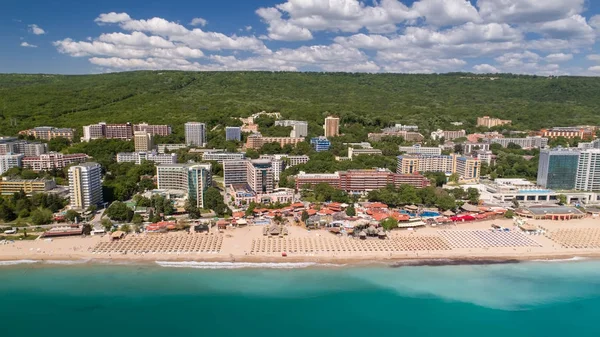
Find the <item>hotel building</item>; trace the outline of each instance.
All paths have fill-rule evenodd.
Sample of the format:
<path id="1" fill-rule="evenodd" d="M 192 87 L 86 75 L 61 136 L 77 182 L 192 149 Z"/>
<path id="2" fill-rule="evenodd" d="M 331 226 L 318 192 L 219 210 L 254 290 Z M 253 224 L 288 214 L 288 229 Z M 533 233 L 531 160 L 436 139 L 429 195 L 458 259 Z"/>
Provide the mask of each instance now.
<path id="1" fill-rule="evenodd" d="M 328 138 L 330 137 L 334 137 L 339 136 L 339 130 L 340 118 L 336 117 L 328 116 L 330 117 L 325 118 L 324 129 L 324 136 Z"/>
<path id="2" fill-rule="evenodd" d="M 23 163 L 22 165 L 23 154 L 12 154 L 8 154 L 0 155 L 0 175 L 4 174 L 7 171 L 12 168 L 17 167 L 22 167 Z"/>
<path id="3" fill-rule="evenodd" d="M 202 160 L 205 161 L 215 161 L 219 163 L 219 164 L 223 164 L 224 161 L 229 160 L 244 160 L 245 158 L 245 154 L 243 153 L 221 152 L 204 152 L 202 156 Z"/>
<path id="4" fill-rule="evenodd" d="M 466 137 L 466 133 L 465 130 L 449 131 L 445 131 L 440 129 L 431 133 L 431 138 L 435 140 L 442 138 L 446 140 L 453 140 L 457 138 Z"/>
<path id="5" fill-rule="evenodd" d="M 70 167 L 68 172 L 69 184 L 69 192 L 71 209 L 84 210 L 91 206 L 97 205 L 103 203 L 101 175 L 101 166 L 96 163 L 89 162 Z"/>
<path id="6" fill-rule="evenodd" d="M 485 151 L 489 151 L 490 149 L 490 144 L 488 143 L 471 142 L 467 142 L 467 143 L 462 144 L 463 150 L 463 154 L 469 154 L 480 150 Z"/>
<path id="7" fill-rule="evenodd" d="M 495 138 L 489 139 L 489 142 L 493 144 L 500 144 L 501 146 L 506 148 L 511 143 L 518 145 L 523 149 L 542 148 L 547 146 L 548 142 L 548 138 L 537 136 L 531 137 L 529 136 L 525 138 Z"/>
<path id="8" fill-rule="evenodd" d="M 136 152 L 148 152 L 153 150 L 154 146 L 153 138 L 154 138 L 152 134 L 145 131 L 135 131 L 134 134 L 134 147 Z"/>
<path id="9" fill-rule="evenodd" d="M 229 188 L 231 185 L 248 184 L 250 188 L 258 194 L 271 193 L 274 188 L 274 177 L 272 164 L 272 160 L 268 159 L 259 159 L 255 160 L 229 160 L 223 162 L 224 180 L 224 185 Z"/>
<path id="10" fill-rule="evenodd" d="M 35 138 L 44 140 L 48 141 L 52 139 L 59 138 L 65 138 L 72 142 L 74 135 L 74 129 L 68 128 L 58 128 L 46 126 L 42 126 L 40 127 L 36 127 L 32 129 L 24 130 L 19 132 L 19 134 L 27 136 L 32 136 Z"/>
<path id="11" fill-rule="evenodd" d="M 294 138 L 303 137 L 307 137 L 308 133 L 308 122 L 304 121 L 288 120 L 278 120 L 274 122 L 276 126 L 292 127 L 293 128 L 291 132 L 290 133 L 290 137 Z"/>
<path id="12" fill-rule="evenodd" d="M 321 136 L 317 137 L 311 138 L 310 143 L 313 148 L 316 152 L 319 152 L 328 151 L 331 145 L 331 143 L 327 138 L 323 136 Z"/>
<path id="13" fill-rule="evenodd" d="M 241 141 L 241 127 L 226 127 L 225 129 L 226 141 Z"/>
<path id="14" fill-rule="evenodd" d="M 442 172 L 446 174 L 458 173 L 460 181 L 478 181 L 480 174 L 481 163 L 477 158 L 462 157 L 455 154 L 450 155 L 410 155 L 398 156 L 397 174 L 410 174 L 428 172 Z"/>
<path id="15" fill-rule="evenodd" d="M 366 170 L 351 170 L 338 172 L 331 174 L 308 174 L 301 172 L 296 177 L 296 188 L 299 190 L 305 188 L 311 188 L 320 183 L 325 183 L 335 188 L 343 190 L 350 193 L 361 193 L 384 188 L 391 184 L 397 186 L 407 184 L 419 188 L 429 186 L 430 182 L 426 177 L 418 174 L 400 174 L 394 173 L 387 169 L 368 169 Z"/>
<path id="16" fill-rule="evenodd" d="M 539 134 L 543 137 L 550 139 L 561 137 L 568 139 L 579 138 L 583 140 L 592 140 L 596 138 L 595 133 L 596 130 L 595 127 L 556 127 L 548 129 L 542 129 Z"/>
<path id="17" fill-rule="evenodd" d="M 348 149 L 348 158 L 352 159 L 354 157 L 360 155 L 382 155 L 382 151 L 378 149 L 357 149 L 350 147 Z"/>
<path id="18" fill-rule="evenodd" d="M 56 184 L 54 180 L 38 179 L 12 179 L 5 177 L 0 180 L 0 195 L 12 195 L 21 191 L 25 192 L 29 196 L 30 196 L 36 193 L 43 193 L 51 190 L 55 188 Z"/>
<path id="19" fill-rule="evenodd" d="M 46 171 L 56 169 L 62 169 L 72 164 L 82 163 L 88 160 L 89 157 L 85 154 L 80 153 L 78 154 L 65 154 L 54 152 L 49 153 L 40 155 L 41 156 L 24 157 L 22 160 L 23 167 L 28 168 L 34 171 Z"/>
<path id="20" fill-rule="evenodd" d="M 484 116 L 482 117 L 478 117 L 477 120 L 477 126 L 480 127 L 485 127 L 490 128 L 492 127 L 504 125 L 511 124 L 512 120 L 504 120 L 496 118 L 492 118 L 488 116 Z"/>
<path id="21" fill-rule="evenodd" d="M 290 137 L 264 137 L 259 133 L 255 133 L 248 136 L 246 143 L 246 149 L 260 149 L 264 144 L 273 143 L 279 143 L 281 147 L 283 147 L 288 144 L 294 146 L 299 143 L 304 141 L 306 139 L 303 137 L 292 138 Z"/>
<path id="22" fill-rule="evenodd" d="M 107 124 L 104 122 L 100 123 L 86 126 L 83 127 L 83 134 L 82 141 L 88 141 L 96 139 L 100 139 L 104 138 L 108 139 L 112 139 L 131 140 L 133 137 L 133 126 L 131 123 L 119 124 Z"/>
<path id="23" fill-rule="evenodd" d="M 168 125 L 150 125 L 146 123 L 139 123 L 141 124 L 136 124 L 132 127 L 134 132 L 138 132 L 139 131 L 148 133 L 152 135 L 153 136 L 167 136 L 171 134 L 172 130 L 170 126 Z"/>
<path id="24" fill-rule="evenodd" d="M 204 208 L 204 194 L 207 189 L 212 186 L 211 164 L 170 164 L 168 165 L 161 165 L 157 166 L 157 187 L 161 190 L 167 190 L 184 196 L 184 198 L 192 198 L 196 200 L 196 206 L 200 208 Z"/>
<path id="25" fill-rule="evenodd" d="M 185 144 L 158 144 L 157 147 L 158 152 L 161 153 L 177 151 L 177 150 L 187 148 L 187 145 Z"/>
<path id="26" fill-rule="evenodd" d="M 368 133 L 368 141 L 380 141 L 386 137 L 402 137 L 404 140 L 414 142 L 420 142 L 424 140 L 424 136 L 417 132 L 407 131 L 403 131 L 387 132 L 386 131 L 379 133 Z"/>
<path id="27" fill-rule="evenodd" d="M 190 146 L 204 147 L 207 141 L 206 138 L 206 126 L 204 123 L 194 122 L 189 122 L 184 124 L 185 130 L 185 140 L 187 145 Z"/>
<path id="28" fill-rule="evenodd" d="M 438 147 L 424 147 L 419 144 L 416 144 L 412 146 L 399 146 L 399 151 L 408 154 L 414 154 L 435 155 L 441 155 L 442 149 Z"/>
<path id="29" fill-rule="evenodd" d="M 20 140 L 15 139 L 11 141 L 0 141 L 0 155 L 9 154 L 9 153 L 16 154 L 22 154 L 25 156 L 38 156 L 48 152 L 48 144 L 44 143 L 31 142 Z"/>
<path id="30" fill-rule="evenodd" d="M 157 164 L 177 164 L 177 154 L 174 153 L 166 154 L 157 153 L 152 151 L 153 152 L 126 152 L 118 153 L 116 158 L 118 163 L 129 162 L 134 163 L 138 165 L 147 160 L 153 162 Z"/>
<path id="31" fill-rule="evenodd" d="M 580 152 L 572 149 L 564 148 L 556 148 L 552 149 L 541 150 L 539 160 L 537 180 L 538 185 L 548 189 L 567 190 L 574 189 L 578 170 L 578 165 Z"/>

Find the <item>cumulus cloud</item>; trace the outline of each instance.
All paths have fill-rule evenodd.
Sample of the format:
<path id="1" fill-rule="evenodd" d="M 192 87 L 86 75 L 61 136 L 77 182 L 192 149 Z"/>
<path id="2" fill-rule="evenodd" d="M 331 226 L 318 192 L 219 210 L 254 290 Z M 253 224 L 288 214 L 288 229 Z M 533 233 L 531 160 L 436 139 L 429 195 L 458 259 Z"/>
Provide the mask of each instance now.
<path id="1" fill-rule="evenodd" d="M 112 12 L 108 13 L 104 13 L 99 15 L 95 20 L 96 23 L 102 24 L 119 23 L 129 21 L 131 20 L 130 16 L 126 13 L 121 13 Z"/>
<path id="2" fill-rule="evenodd" d="M 39 26 L 35 24 L 28 25 L 30 33 L 34 34 L 35 35 L 41 35 L 46 34 L 45 30 L 40 27 Z"/>
<path id="3" fill-rule="evenodd" d="M 469 22 L 477 23 L 482 21 L 477 9 L 468 1 L 460 0 L 422 0 L 414 3 L 412 8 L 421 16 L 425 18 L 426 22 L 434 25 L 441 26 L 454 25 Z"/>
<path id="4" fill-rule="evenodd" d="M 481 64 L 473 66 L 473 70 L 477 73 L 498 73 L 500 72 L 499 69 L 491 65 L 487 64 Z"/>
<path id="5" fill-rule="evenodd" d="M 298 41 L 311 40 L 313 37 L 311 32 L 306 28 L 302 28 L 282 19 L 282 13 L 275 8 L 259 8 L 256 12 L 268 26 L 268 30 L 269 34 L 268 37 L 274 40 L 293 41 Z"/>
<path id="6" fill-rule="evenodd" d="M 481 16 L 487 21 L 509 23 L 531 23 L 546 22 L 560 19 L 581 13 L 584 8 L 585 0 L 545 0 L 541 1 L 537 0 L 477 0 L 477 4 Z"/>
<path id="7" fill-rule="evenodd" d="M 27 42 L 23 42 L 19 45 L 22 47 L 33 48 L 37 48 L 37 46 L 32 44 L 30 44 Z"/>
<path id="8" fill-rule="evenodd" d="M 555 54 L 551 54 L 546 56 L 545 59 L 547 62 L 554 63 L 560 63 L 568 61 L 572 59 L 573 59 L 573 54 L 557 53 Z"/>
<path id="9" fill-rule="evenodd" d="M 600 54 L 590 54 L 586 56 L 587 59 L 591 61 L 596 61 L 600 62 Z"/>
<path id="10" fill-rule="evenodd" d="M 209 23 L 208 22 L 206 19 L 197 17 L 199 18 L 194 18 L 190 23 L 190 25 L 195 26 L 205 26 Z"/>

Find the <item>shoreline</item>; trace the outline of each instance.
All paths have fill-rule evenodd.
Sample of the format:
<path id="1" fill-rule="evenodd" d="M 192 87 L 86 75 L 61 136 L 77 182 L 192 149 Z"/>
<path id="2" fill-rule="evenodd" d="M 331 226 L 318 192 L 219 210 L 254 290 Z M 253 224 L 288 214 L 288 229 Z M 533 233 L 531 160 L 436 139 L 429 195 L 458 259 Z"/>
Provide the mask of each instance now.
<path id="1" fill-rule="evenodd" d="M 517 256 L 454 257 L 429 257 L 407 258 L 370 259 L 328 258 L 276 258 L 254 257 L 242 257 L 234 259 L 221 257 L 192 259 L 188 257 L 166 258 L 162 256 L 155 259 L 143 258 L 91 258 L 60 256 L 54 256 L 42 259 L 33 256 L 7 257 L 0 258 L 0 268 L 31 265 L 40 266 L 67 266 L 100 265 L 109 266 L 130 265 L 186 268 L 186 263 L 189 268 L 206 267 L 205 269 L 220 269 L 219 264 L 225 269 L 229 268 L 234 269 L 260 269 L 267 266 L 273 269 L 289 269 L 295 265 L 299 268 L 305 268 L 316 267 L 321 268 L 386 266 L 392 268 L 425 266 L 430 267 L 480 265 L 514 264 L 530 262 L 570 262 L 600 260 L 600 254 L 568 254 Z"/>

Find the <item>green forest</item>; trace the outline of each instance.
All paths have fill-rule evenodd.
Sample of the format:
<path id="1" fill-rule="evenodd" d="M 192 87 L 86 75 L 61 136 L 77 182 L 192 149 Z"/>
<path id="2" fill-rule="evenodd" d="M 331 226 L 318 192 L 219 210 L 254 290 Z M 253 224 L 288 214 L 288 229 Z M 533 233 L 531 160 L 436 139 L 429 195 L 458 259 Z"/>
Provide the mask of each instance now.
<path id="1" fill-rule="evenodd" d="M 19 130 L 44 125 L 75 128 L 81 133 L 81 126 L 102 121 L 110 123 L 133 122 L 163 123 L 172 125 L 176 133 L 182 134 L 183 122 L 194 120 L 208 123 L 209 128 L 231 124 L 231 117 L 247 116 L 258 111 L 280 111 L 284 118 L 308 120 L 311 135 L 321 134 L 324 117 L 331 113 L 342 117 L 342 130 L 355 128 L 360 125 L 365 133 L 394 123 L 418 124 L 424 134 L 438 128 L 450 128 L 453 121 L 464 121 L 464 127 L 472 131 L 477 116 L 487 115 L 513 120 L 513 129 L 538 129 L 542 127 L 584 124 L 600 124 L 600 78 L 568 77 L 555 78 L 513 75 L 496 75 L 492 80 L 489 76 L 457 73 L 438 75 L 258 72 L 206 72 L 141 71 L 133 72 L 77 76 L 8 74 L 0 75 L 0 135 L 15 135 Z"/>

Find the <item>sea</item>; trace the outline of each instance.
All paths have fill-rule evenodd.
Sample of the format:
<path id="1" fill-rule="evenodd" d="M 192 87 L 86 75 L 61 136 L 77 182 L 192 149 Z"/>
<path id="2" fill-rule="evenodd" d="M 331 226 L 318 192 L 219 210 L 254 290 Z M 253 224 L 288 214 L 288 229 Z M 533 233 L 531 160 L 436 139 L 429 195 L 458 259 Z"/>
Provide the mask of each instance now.
<path id="1" fill-rule="evenodd" d="M 600 336 L 600 261 L 573 259 L 562 261 L 539 261 L 506 264 L 421 266 L 372 264 L 355 266 L 302 263 L 245 263 L 157 262 L 146 264 L 126 264 L 56 261 L 39 262 L 31 261 L 0 262 L 0 336 L 127 337 L 173 336 L 316 337 L 434 336 L 439 337 Z"/>

